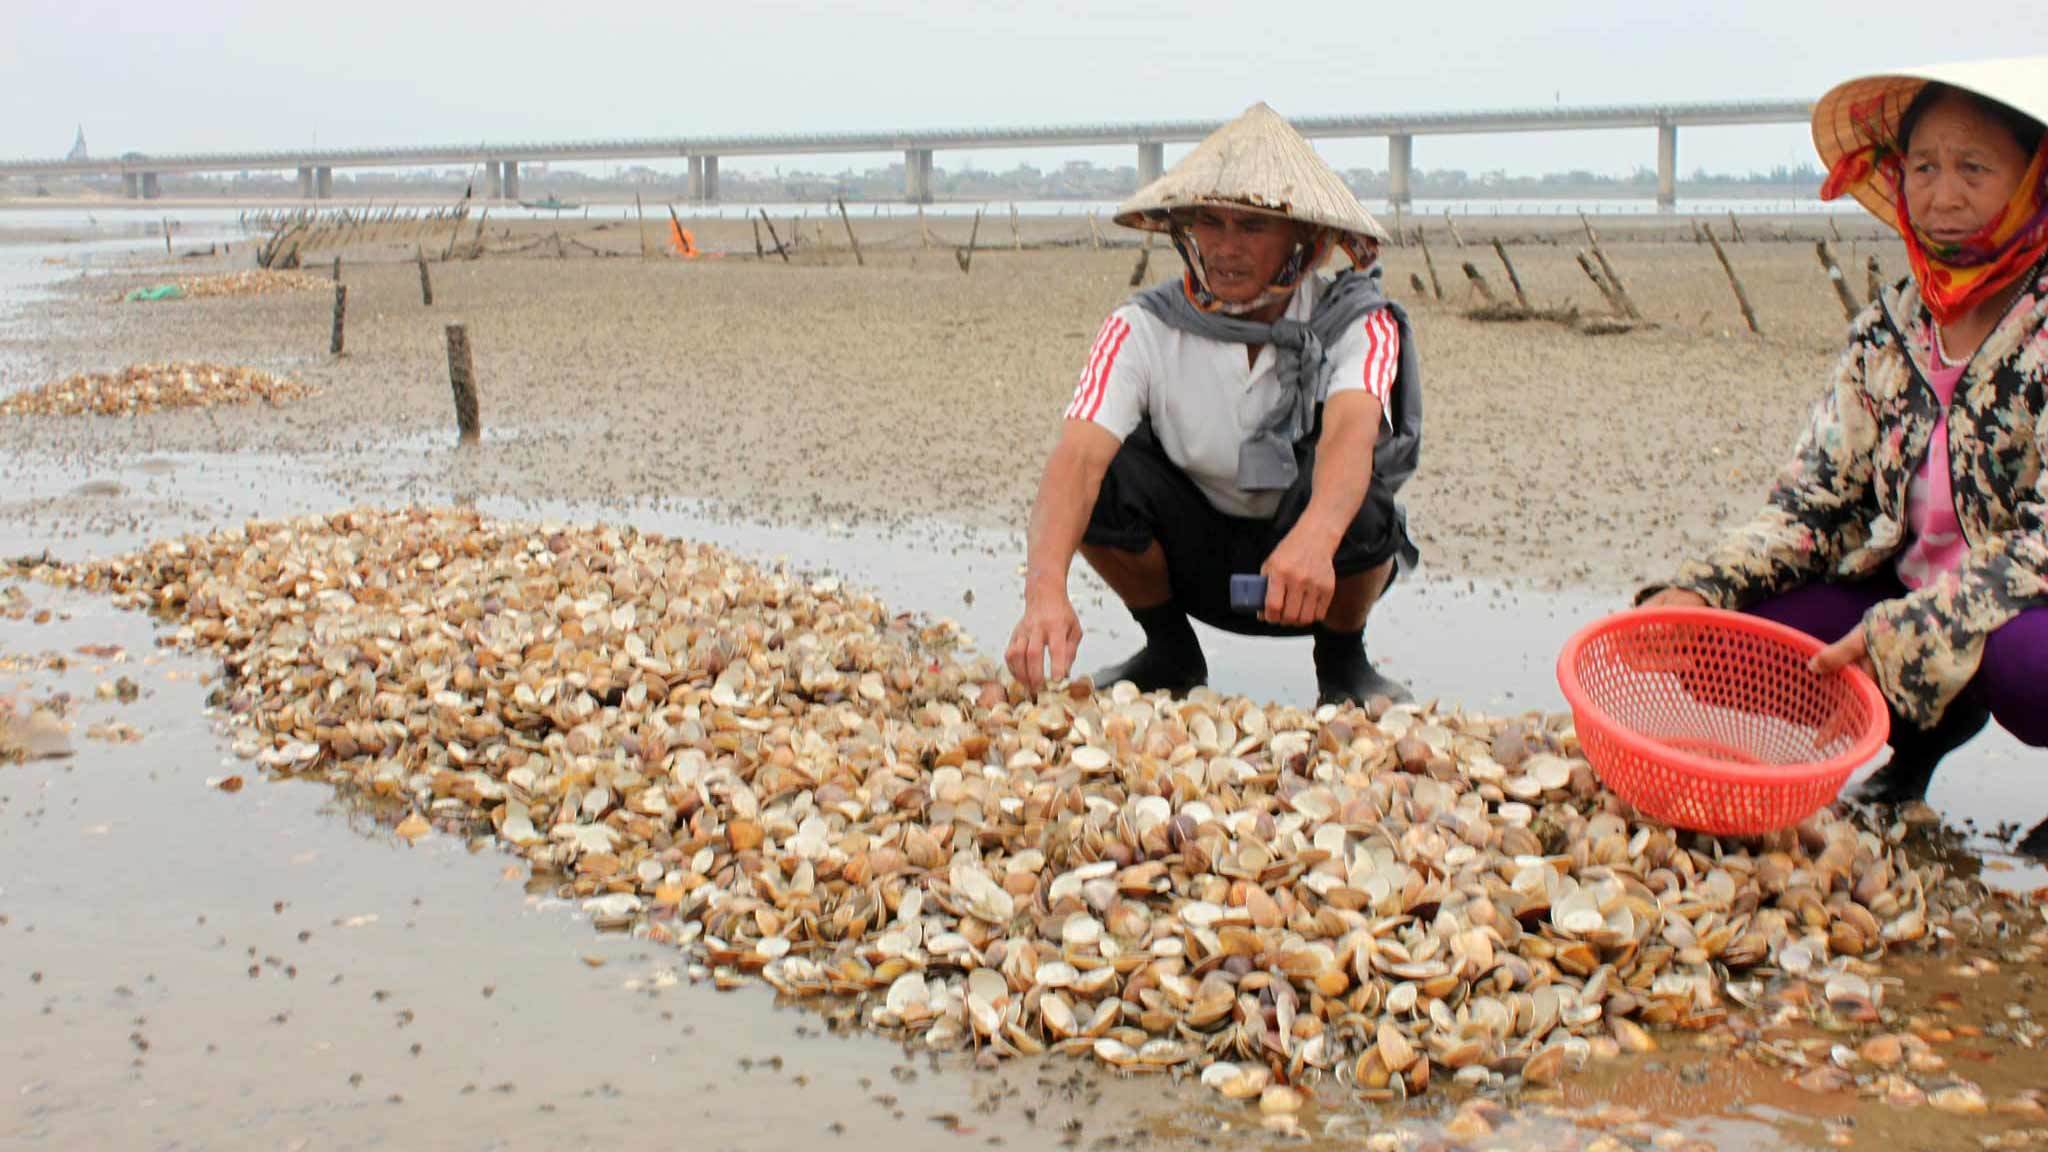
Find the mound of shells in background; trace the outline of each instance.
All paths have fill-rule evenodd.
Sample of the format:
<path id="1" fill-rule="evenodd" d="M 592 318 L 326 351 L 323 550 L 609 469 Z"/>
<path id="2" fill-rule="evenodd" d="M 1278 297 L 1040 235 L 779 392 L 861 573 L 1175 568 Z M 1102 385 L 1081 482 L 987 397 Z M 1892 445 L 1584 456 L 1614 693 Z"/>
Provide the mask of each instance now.
<path id="1" fill-rule="evenodd" d="M 0 415 L 74 416 L 81 415 L 134 415 L 177 408 L 202 408 L 263 402 L 279 404 L 314 394 L 310 386 L 250 368 L 197 362 L 135 364 L 113 373 L 83 373 L 0 399 Z"/>
<path id="2" fill-rule="evenodd" d="M 1079 684 L 1033 697 L 965 653 L 954 625 L 903 617 L 833 581 L 758 569 L 717 550 L 619 527 L 566 528 L 494 521 L 465 510 L 363 510 L 191 537 L 43 578 L 110 592 L 171 622 L 167 642 L 220 654 L 237 751 L 275 770 L 390 799 L 399 834 L 491 833 L 608 927 L 682 946 L 721 988 L 756 976 L 789 996 L 834 998 L 831 1012 L 938 1049 L 976 1049 L 984 1059 L 1054 1050 L 1088 1053 L 1123 1070 L 1180 1070 L 1273 1113 L 1300 1107 L 1299 1085 L 1330 1080 L 1367 1099 L 1405 1098 L 1443 1079 L 1490 1088 L 1555 1082 L 1590 1058 L 1654 1048 L 1653 1029 L 1704 1029 L 1789 984 L 1817 1011 L 1851 1023 L 1878 1020 L 1886 949 L 1949 936 L 2039 934 L 2040 918 L 1830 812 L 1760 841 L 1720 841 L 1639 822 L 1594 780 L 1565 717 L 1493 717 L 1424 708 L 1296 710 L 1200 692 L 1183 701 Z"/>
<path id="3" fill-rule="evenodd" d="M 331 279 L 296 270 L 249 269 L 234 272 L 179 278 L 176 283 L 186 297 L 199 298 L 258 296 L 302 292 L 331 287 Z"/>

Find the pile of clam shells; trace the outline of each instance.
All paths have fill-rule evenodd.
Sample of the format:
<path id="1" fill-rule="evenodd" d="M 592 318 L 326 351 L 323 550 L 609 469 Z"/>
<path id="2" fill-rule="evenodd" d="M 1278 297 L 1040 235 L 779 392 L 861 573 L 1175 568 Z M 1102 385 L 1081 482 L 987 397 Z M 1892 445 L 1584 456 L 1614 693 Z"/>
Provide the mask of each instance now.
<path id="1" fill-rule="evenodd" d="M 954 625 L 901 616 L 832 579 L 759 569 L 713 548 L 623 528 L 504 523 L 464 510 L 359 510 L 190 537 L 44 577 L 112 593 L 169 619 L 168 643 L 220 653 L 237 751 L 273 769 L 385 798 L 409 839 L 439 830 L 494 836 L 608 927 L 679 945 L 722 987 L 757 977 L 788 996 L 834 998 L 831 1011 L 940 1050 L 975 1048 L 985 1059 L 1059 1049 L 1130 1070 L 1178 1070 L 1275 1111 L 1300 1105 L 1294 1084 L 1332 1079 L 1366 1099 L 1405 1098 L 1442 1079 L 1494 1088 L 1554 1082 L 1591 1058 L 1654 1048 L 1653 1029 L 1708 1027 L 1787 980 L 1849 1019 L 1876 1019 L 1886 948 L 1994 927 L 1982 889 L 1830 812 L 1760 841 L 1720 841 L 1641 822 L 1595 781 L 1565 717 L 1492 717 L 1435 708 L 1270 707 L 1202 691 L 1183 701 L 1078 683 L 1033 697 L 969 651 Z"/>
<path id="2" fill-rule="evenodd" d="M 330 279 L 299 270 L 247 269 L 233 272 L 180 278 L 175 282 L 187 298 L 244 297 L 303 292 L 332 286 Z"/>
<path id="3" fill-rule="evenodd" d="M 198 362 L 136 363 L 117 372 L 78 374 L 0 399 L 0 415 L 20 416 L 134 415 L 167 409 L 212 407 L 263 402 L 279 404 L 313 394 L 311 386 L 250 368 Z"/>

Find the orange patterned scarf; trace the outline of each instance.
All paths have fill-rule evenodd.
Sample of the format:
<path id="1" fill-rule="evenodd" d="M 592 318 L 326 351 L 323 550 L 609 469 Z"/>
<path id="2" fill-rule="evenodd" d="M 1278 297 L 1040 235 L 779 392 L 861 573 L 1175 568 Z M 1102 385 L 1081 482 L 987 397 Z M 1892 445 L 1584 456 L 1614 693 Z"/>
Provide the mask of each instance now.
<path id="1" fill-rule="evenodd" d="M 1892 192 L 1900 231 L 1922 298 L 1938 323 L 1950 323 L 2021 278 L 2048 252 L 2048 139 L 2042 140 L 2018 187 L 2003 211 L 1978 232 L 1960 242 L 1945 245 L 1922 233 L 1911 219 L 1905 192 L 1902 149 L 1898 141 L 1886 140 L 1851 152 L 1838 159 L 1821 189 L 1821 199 L 1832 200 L 1865 181 L 1886 181 Z"/>

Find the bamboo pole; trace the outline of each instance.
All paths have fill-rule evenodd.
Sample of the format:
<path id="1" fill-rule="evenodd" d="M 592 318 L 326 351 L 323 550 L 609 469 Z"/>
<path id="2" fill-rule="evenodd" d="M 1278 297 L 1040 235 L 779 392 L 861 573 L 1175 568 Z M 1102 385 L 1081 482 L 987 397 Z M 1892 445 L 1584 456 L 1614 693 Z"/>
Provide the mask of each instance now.
<path id="1" fill-rule="evenodd" d="M 921 243 L 921 248 L 930 249 L 933 245 L 925 214 L 924 206 L 921 202 L 917 207 L 917 217 Z"/>
<path id="2" fill-rule="evenodd" d="M 649 249 L 648 240 L 645 232 L 644 211 L 641 195 L 636 191 L 635 198 L 635 209 L 641 258 L 645 260 L 649 258 Z M 759 249 L 758 234 L 758 229 L 756 235 L 757 255 Z"/>
<path id="3" fill-rule="evenodd" d="M 837 200 L 837 208 L 856 259 L 857 266 L 864 266 L 864 260 L 858 240 L 853 229 L 842 197 Z"/>
<path id="4" fill-rule="evenodd" d="M 1102 247 L 1102 239 L 1096 214 L 1092 209 L 1088 214 L 1088 219 L 1091 236 L 1091 249 L 1099 251 Z"/>
<path id="5" fill-rule="evenodd" d="M 1491 243 L 1504 268 L 1514 293 L 1518 305 L 1525 309 L 1529 308 L 1530 304 L 1516 270 L 1501 240 L 1496 237 Z"/>
<path id="6" fill-rule="evenodd" d="M 1017 209 L 1014 202 L 1010 202 L 1009 209 L 1011 228 L 1013 236 L 1013 250 L 1022 251 L 1021 236 Z"/>
<path id="7" fill-rule="evenodd" d="M 1451 210 L 1447 207 L 1444 212 L 1447 228 L 1456 246 L 1461 249 L 1465 247 L 1465 243 L 1456 228 Z"/>
<path id="8" fill-rule="evenodd" d="M 1642 315 L 1635 305 L 1624 282 L 1606 256 L 1600 244 L 1598 237 L 1585 213 L 1580 212 L 1582 224 L 1589 240 L 1590 251 L 1612 291 L 1611 298 L 1623 315 L 1632 320 L 1642 320 Z"/>
<path id="9" fill-rule="evenodd" d="M 1611 312 L 1618 316 L 1625 315 L 1624 311 L 1612 288 L 1601 275 L 1588 250 L 1582 249 L 1576 255 L 1576 261 L 1582 270 L 1601 293 Z"/>
<path id="10" fill-rule="evenodd" d="M 459 323 L 445 326 L 449 373 L 458 425 L 458 445 L 475 445 L 480 438 L 480 417 L 471 353 L 464 326 Z"/>
<path id="11" fill-rule="evenodd" d="M 760 220 L 767 227 L 770 239 L 775 249 L 786 265 L 789 261 L 789 255 L 771 220 L 763 209 L 759 209 Z"/>
<path id="12" fill-rule="evenodd" d="M 343 355 L 347 286 L 336 282 L 332 319 L 330 354 L 336 357 Z"/>
<path id="13" fill-rule="evenodd" d="M 428 264 L 423 252 L 416 245 L 416 260 L 423 306 L 431 307 L 433 303 L 433 293 Z"/>
<path id="14" fill-rule="evenodd" d="M 1461 269 L 1467 277 L 1475 291 L 1486 305 L 1497 304 L 1497 298 L 1479 270 L 1471 261 L 1464 261 Z"/>
<path id="15" fill-rule="evenodd" d="M 977 208 L 971 228 L 970 238 L 966 247 L 955 251 L 956 262 L 964 274 L 971 272 L 971 264 L 978 240 L 978 231 L 982 216 L 982 211 Z"/>
<path id="16" fill-rule="evenodd" d="M 757 260 L 765 260 L 765 252 L 761 238 L 761 223 L 759 219 L 751 219 L 753 237 Z"/>
<path id="17" fill-rule="evenodd" d="M 1443 291 L 1426 238 L 1426 229 L 1418 228 L 1415 234 L 1423 254 L 1434 299 L 1441 302 L 1444 297 Z"/>
<path id="18" fill-rule="evenodd" d="M 167 258 L 173 255 L 172 242 L 172 228 L 168 217 L 163 217 L 162 225 Z"/>
<path id="19" fill-rule="evenodd" d="M 1705 230 L 1707 238 L 1723 268 L 1734 292 L 1743 317 L 1750 331 L 1754 334 L 1760 334 L 1760 328 L 1754 311 L 1742 285 L 1718 238 L 1712 232 L 1708 226 Z"/>
<path id="20" fill-rule="evenodd" d="M 1830 281 L 1847 318 L 1853 320 L 1860 309 L 1827 240 L 1823 239 L 1815 242 L 1817 256 Z"/>
<path id="21" fill-rule="evenodd" d="M 1728 213 L 1732 239 L 1736 243 L 1745 243 L 1745 241 L 1736 215 L 1731 208 Z M 1712 235 L 1709 231 L 1710 241 Z"/>

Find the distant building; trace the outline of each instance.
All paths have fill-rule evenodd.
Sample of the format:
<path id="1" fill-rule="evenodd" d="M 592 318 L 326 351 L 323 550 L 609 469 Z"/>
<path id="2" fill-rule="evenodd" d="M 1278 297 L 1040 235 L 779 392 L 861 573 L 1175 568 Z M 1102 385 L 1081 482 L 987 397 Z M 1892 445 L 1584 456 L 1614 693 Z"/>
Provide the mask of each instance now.
<path id="1" fill-rule="evenodd" d="M 77 131 L 74 143 L 66 157 L 67 161 L 83 161 L 89 159 L 87 144 L 80 124 Z"/>

